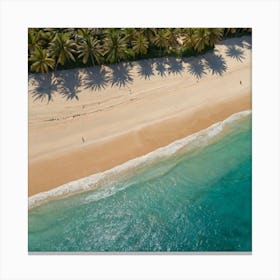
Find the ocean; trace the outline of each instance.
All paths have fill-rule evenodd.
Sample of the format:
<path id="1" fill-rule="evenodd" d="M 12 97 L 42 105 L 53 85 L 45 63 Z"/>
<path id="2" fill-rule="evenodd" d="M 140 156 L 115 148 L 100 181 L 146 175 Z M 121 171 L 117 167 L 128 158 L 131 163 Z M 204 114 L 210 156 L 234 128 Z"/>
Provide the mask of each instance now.
<path id="1" fill-rule="evenodd" d="M 222 122 L 216 124 L 205 130 L 183 139 L 178 140 L 143 157 L 131 161 L 102 174 L 95 175 L 63 186 L 60 190 L 52 193 L 48 197 L 39 195 L 30 200 L 30 209 L 28 215 L 28 252 L 238 252 L 250 252 L 252 248 L 252 147 L 251 111 L 245 111 L 234 115 Z M 88 191 L 63 198 L 53 199 L 57 194 L 71 193 L 71 188 L 79 189 Z"/>

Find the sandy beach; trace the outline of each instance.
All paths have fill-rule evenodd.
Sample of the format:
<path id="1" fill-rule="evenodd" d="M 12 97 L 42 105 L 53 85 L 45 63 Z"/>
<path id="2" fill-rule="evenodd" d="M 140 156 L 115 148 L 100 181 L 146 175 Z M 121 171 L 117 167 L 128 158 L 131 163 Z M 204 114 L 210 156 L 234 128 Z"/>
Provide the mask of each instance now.
<path id="1" fill-rule="evenodd" d="M 195 57 L 182 59 L 171 57 L 145 60 L 109 66 L 59 71 L 54 74 L 29 76 L 29 172 L 28 176 L 29 196 L 52 189 L 63 184 L 110 168 L 169 144 L 177 139 L 185 137 L 226 118 L 236 112 L 251 109 L 251 37 L 243 37 L 226 40 L 217 45 L 214 51 Z"/>

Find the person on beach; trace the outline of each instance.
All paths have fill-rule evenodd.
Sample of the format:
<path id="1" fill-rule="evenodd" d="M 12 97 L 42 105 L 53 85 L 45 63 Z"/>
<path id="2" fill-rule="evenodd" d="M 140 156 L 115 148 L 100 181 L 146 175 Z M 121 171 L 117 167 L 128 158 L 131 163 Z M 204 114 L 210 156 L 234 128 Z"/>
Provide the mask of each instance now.
<path id="1" fill-rule="evenodd" d="M 84 137 L 82 137 L 82 141 L 84 144 L 85 140 Z"/>
<path id="2" fill-rule="evenodd" d="M 242 81 L 240 79 L 240 85 L 242 85 Z"/>

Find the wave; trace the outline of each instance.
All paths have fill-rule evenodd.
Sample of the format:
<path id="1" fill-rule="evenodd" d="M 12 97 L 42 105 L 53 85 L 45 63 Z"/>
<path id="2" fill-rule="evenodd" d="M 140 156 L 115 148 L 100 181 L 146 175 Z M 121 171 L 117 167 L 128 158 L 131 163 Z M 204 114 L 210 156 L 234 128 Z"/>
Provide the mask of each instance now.
<path id="1" fill-rule="evenodd" d="M 184 154 L 196 148 L 205 146 L 211 143 L 221 136 L 225 133 L 225 128 L 230 128 L 230 125 L 251 115 L 251 110 L 248 110 L 236 113 L 224 120 L 214 124 L 205 129 L 181 139 L 177 140 L 166 146 L 157 149 L 147 154 L 128 161 L 111 169 L 98 173 L 67 183 L 49 191 L 40 193 L 29 197 L 28 202 L 28 208 L 31 209 L 49 201 L 63 198 L 84 192 L 104 188 L 114 184 L 119 181 L 128 179 L 134 176 L 138 172 L 144 169 L 152 166 L 172 156 L 176 155 Z"/>

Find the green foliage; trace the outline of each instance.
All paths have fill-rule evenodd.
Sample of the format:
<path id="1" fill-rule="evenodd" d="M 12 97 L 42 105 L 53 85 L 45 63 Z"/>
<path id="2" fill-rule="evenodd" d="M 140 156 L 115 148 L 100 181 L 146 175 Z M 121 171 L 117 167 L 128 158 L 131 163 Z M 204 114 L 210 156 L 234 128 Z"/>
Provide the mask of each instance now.
<path id="1" fill-rule="evenodd" d="M 135 28 L 126 28 L 122 29 L 122 35 L 123 35 L 128 47 L 131 47 L 132 46 L 132 42 L 135 37 L 136 33 L 136 32 Z"/>
<path id="2" fill-rule="evenodd" d="M 199 28 L 195 30 L 194 35 L 194 44 L 195 42 L 194 48 L 196 51 L 201 52 L 206 48 L 209 46 L 212 47 L 221 40 L 221 39 L 223 35 L 223 29 L 219 28 Z"/>
<path id="3" fill-rule="evenodd" d="M 207 45 L 211 47 L 214 47 L 216 43 L 217 43 L 222 39 L 223 35 L 224 28 L 223 30 L 223 28 L 207 28 L 207 34 L 208 32 L 207 36 L 208 34 L 207 41 L 208 39 Z"/>
<path id="4" fill-rule="evenodd" d="M 197 28 L 187 28 L 183 30 L 182 34 L 183 46 L 186 48 L 192 49 L 193 50 L 196 44 L 196 34 Z"/>
<path id="5" fill-rule="evenodd" d="M 143 54 L 142 55 L 147 53 L 149 45 L 149 43 L 146 37 L 143 33 L 139 32 L 137 32 L 134 37 L 134 38 L 131 43 L 132 44 L 132 48 L 134 52 L 136 55 L 141 54 Z"/>
<path id="6" fill-rule="evenodd" d="M 30 62 L 32 63 L 30 67 L 31 71 L 38 72 L 47 73 L 49 70 L 49 68 L 54 68 L 55 60 L 52 58 L 48 56 L 47 51 L 46 49 L 42 49 L 39 47 L 35 47 L 35 49 L 34 51 L 29 59 Z"/>
<path id="7" fill-rule="evenodd" d="M 223 38 L 231 37 L 251 33 L 251 28 L 29 28 L 28 33 L 28 49 L 29 71 L 34 72 L 47 72 L 53 69 L 63 69 L 95 65 L 100 65 L 106 63 L 115 63 L 128 60 L 158 57 L 165 55 L 180 56 L 191 56 L 199 54 L 213 48 Z"/>
<path id="8" fill-rule="evenodd" d="M 100 44 L 100 40 L 96 38 L 92 31 L 88 29 L 83 28 L 78 31 L 78 35 L 77 39 L 78 43 L 77 45 L 78 59 L 82 59 L 83 64 L 87 64 L 89 59 L 91 60 L 91 64 L 94 65 L 95 63 L 100 64 L 102 63 L 103 54 L 101 45 Z"/>
<path id="9" fill-rule="evenodd" d="M 252 29 L 250 28 L 224 28 L 223 37 L 226 38 L 237 37 L 250 34 L 252 33 Z"/>
<path id="10" fill-rule="evenodd" d="M 179 39 L 181 35 L 180 31 L 181 33 L 180 29 L 176 28 L 168 28 L 167 31 L 167 38 L 170 51 L 172 49 L 176 49 L 180 48 L 180 46 Z"/>
<path id="11" fill-rule="evenodd" d="M 104 48 L 104 53 L 106 56 L 106 61 L 110 63 L 121 62 L 119 61 L 126 60 L 129 55 L 128 54 L 127 49 L 126 38 L 121 36 L 120 31 L 119 29 L 108 29 L 105 31 Z"/>
<path id="12" fill-rule="evenodd" d="M 160 48 L 161 53 L 163 49 L 164 52 L 167 52 L 169 47 L 169 37 L 170 35 L 168 29 L 160 28 L 161 29 L 157 29 L 154 36 L 152 41 L 156 47 Z"/>
<path id="13" fill-rule="evenodd" d="M 68 33 L 59 33 L 58 31 L 49 45 L 49 50 L 50 54 L 56 61 L 56 65 L 60 64 L 63 65 L 68 61 L 70 60 L 75 61 L 74 53 L 76 52 L 76 43 L 72 40 L 68 37 L 70 37 Z"/>

